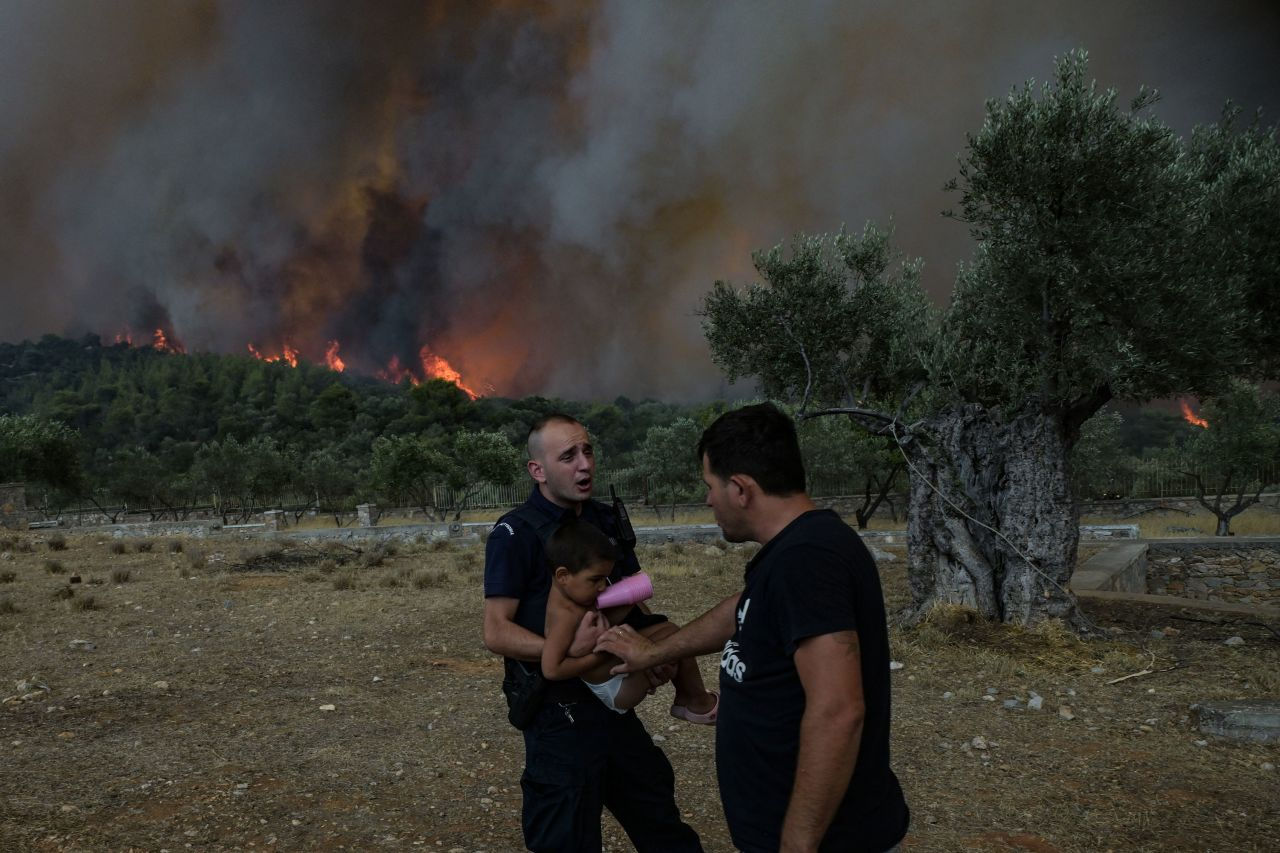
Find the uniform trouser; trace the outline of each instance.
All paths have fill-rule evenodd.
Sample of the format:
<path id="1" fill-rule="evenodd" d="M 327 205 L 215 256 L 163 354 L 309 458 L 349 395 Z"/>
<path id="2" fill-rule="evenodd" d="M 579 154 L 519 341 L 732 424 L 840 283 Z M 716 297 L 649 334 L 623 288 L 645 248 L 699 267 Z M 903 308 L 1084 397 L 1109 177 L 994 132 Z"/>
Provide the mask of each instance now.
<path id="1" fill-rule="evenodd" d="M 674 800 L 674 774 L 668 759 L 653 742 L 632 710 L 621 715 L 593 699 L 564 705 L 549 700 L 525 733 L 526 760 L 521 782 L 523 797 L 522 823 L 526 847 L 537 853 L 597 853 L 602 849 L 601 830 L 602 807 L 610 810 L 640 853 L 699 853 L 703 850 L 695 831 L 682 821 Z"/>

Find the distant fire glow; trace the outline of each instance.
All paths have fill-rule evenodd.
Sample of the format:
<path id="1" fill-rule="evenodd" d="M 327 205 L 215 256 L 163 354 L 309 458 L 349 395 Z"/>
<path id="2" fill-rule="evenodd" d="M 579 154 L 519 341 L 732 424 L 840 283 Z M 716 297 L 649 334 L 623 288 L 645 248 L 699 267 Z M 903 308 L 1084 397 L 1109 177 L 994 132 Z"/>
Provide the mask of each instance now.
<path id="1" fill-rule="evenodd" d="M 345 362 L 338 356 L 339 348 L 339 342 L 335 340 L 328 342 L 325 354 L 325 362 L 327 367 L 336 372 L 343 372 L 345 369 Z"/>
<path id="2" fill-rule="evenodd" d="M 283 361 L 292 367 L 296 367 L 298 362 L 298 351 L 288 344 L 284 344 L 281 353 L 268 355 L 261 352 L 251 343 L 246 345 L 253 357 L 263 361 L 271 363 Z"/>
<path id="3" fill-rule="evenodd" d="M 1186 400 L 1180 400 L 1180 404 L 1183 417 L 1188 423 L 1203 428 L 1208 428 L 1209 424 L 1207 420 L 1195 414 Z"/>
<path id="4" fill-rule="evenodd" d="M 425 346 L 418 352 L 422 370 L 420 377 L 412 369 L 401 365 L 398 356 L 392 356 L 386 368 L 376 374 L 380 378 L 396 384 L 407 379 L 414 387 L 429 379 L 443 379 L 454 384 L 472 399 L 476 399 L 479 395 L 472 389 L 463 383 L 461 375 L 443 358 L 431 352 L 429 348 Z"/>
<path id="5" fill-rule="evenodd" d="M 429 347 L 423 346 L 418 354 L 420 369 L 400 364 L 399 356 L 392 356 L 386 367 L 374 373 L 377 378 L 396 384 L 407 380 L 413 387 L 431 379 L 441 379 L 452 383 L 474 400 L 480 395 L 464 382 L 460 373 L 444 358 L 432 352 Z M 285 341 L 278 352 L 273 349 L 260 349 L 252 343 L 246 344 L 247 350 L 254 358 L 267 363 L 282 363 L 294 368 L 303 360 L 299 349 Z M 186 349 L 171 332 L 156 327 L 151 336 L 150 347 L 160 352 L 174 354 L 186 354 Z M 326 345 L 320 364 L 335 372 L 345 372 L 348 364 L 340 355 L 340 341 L 331 339 Z M 114 336 L 114 344 L 134 346 L 134 334 L 127 328 Z"/>

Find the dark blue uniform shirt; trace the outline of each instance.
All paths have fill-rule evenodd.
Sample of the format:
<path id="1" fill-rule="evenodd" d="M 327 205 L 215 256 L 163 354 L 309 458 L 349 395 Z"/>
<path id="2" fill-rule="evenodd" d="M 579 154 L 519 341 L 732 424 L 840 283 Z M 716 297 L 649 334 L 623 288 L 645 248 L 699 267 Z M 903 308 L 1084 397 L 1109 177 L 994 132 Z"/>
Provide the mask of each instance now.
<path id="1" fill-rule="evenodd" d="M 520 600 L 514 622 L 540 635 L 545 634 L 545 614 L 552 573 L 545 556 L 542 539 L 532 522 L 551 525 L 575 516 L 573 508 L 560 507 L 547 499 L 536 485 L 524 505 L 501 517 L 490 533 L 486 545 L 484 580 L 484 597 L 508 597 Z M 596 499 L 583 503 L 580 518 L 597 527 L 616 543 L 618 532 L 617 518 L 612 508 Z M 615 566 L 610 578 L 611 583 L 641 570 L 634 553 L 623 547 L 624 556 Z"/>

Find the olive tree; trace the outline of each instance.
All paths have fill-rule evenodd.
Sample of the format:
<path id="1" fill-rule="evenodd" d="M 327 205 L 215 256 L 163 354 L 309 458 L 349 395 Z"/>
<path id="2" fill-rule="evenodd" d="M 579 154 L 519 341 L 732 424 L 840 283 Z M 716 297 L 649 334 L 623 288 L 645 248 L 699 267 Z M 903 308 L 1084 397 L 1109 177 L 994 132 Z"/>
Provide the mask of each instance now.
<path id="1" fill-rule="evenodd" d="M 1059 60 L 1053 82 L 1025 85 L 987 104 L 985 122 L 968 140 L 950 188 L 959 196 L 954 218 L 967 224 L 975 244 L 973 258 L 960 269 L 948 307 L 934 310 L 919 285 L 920 263 L 892 250 L 889 231 L 870 226 L 861 234 L 810 235 L 753 255 L 760 281 L 741 290 L 718 281 L 703 304 L 704 328 L 715 360 L 732 379 L 754 376 L 767 396 L 796 401 L 806 416 L 841 415 L 897 442 L 910 469 L 908 574 L 916 616 L 936 602 L 968 603 L 989 618 L 1022 623 L 1079 616 L 1066 587 L 1077 556 L 1078 514 L 1070 486 L 1069 453 L 1084 423 L 1110 399 L 1141 400 L 1183 393 L 1206 395 L 1236 374 L 1275 375 L 1280 331 L 1267 320 L 1280 305 L 1280 151 L 1274 129 L 1239 126 L 1236 110 L 1183 140 L 1150 113 L 1156 94 L 1142 90 L 1127 108 L 1087 77 L 1087 55 L 1078 51 Z"/>

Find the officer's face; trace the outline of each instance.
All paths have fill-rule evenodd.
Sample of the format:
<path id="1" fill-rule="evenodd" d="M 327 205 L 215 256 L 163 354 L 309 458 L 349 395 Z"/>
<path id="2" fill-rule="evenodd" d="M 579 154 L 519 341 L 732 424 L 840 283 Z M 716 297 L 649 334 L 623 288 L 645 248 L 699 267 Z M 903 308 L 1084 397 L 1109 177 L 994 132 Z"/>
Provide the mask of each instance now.
<path id="1" fill-rule="evenodd" d="M 535 456 L 528 464 L 528 470 L 547 498 L 557 505 L 565 507 L 584 502 L 590 497 L 595 466 L 594 452 L 585 428 L 580 424 L 556 421 L 545 426 L 535 439 Z"/>

